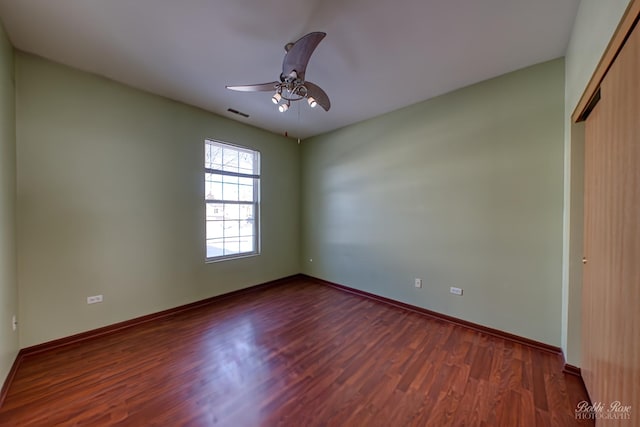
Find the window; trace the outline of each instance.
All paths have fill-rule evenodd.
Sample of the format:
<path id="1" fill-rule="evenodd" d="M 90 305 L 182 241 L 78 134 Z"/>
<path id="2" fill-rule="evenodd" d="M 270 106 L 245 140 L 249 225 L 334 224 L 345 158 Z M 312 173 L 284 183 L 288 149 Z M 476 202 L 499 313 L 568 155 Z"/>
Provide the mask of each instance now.
<path id="1" fill-rule="evenodd" d="M 210 261 L 259 254 L 259 195 L 260 173 L 260 153 L 250 149 L 211 140 L 205 140 L 205 169 L 206 241 L 206 259 Z"/>

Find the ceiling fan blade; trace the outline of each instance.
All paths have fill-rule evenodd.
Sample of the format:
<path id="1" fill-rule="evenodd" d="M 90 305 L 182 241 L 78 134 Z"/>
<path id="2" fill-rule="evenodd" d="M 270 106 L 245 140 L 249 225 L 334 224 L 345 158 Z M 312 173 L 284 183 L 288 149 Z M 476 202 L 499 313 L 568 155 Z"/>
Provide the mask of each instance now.
<path id="1" fill-rule="evenodd" d="M 303 80 L 310 57 L 313 52 L 322 39 L 327 35 L 323 32 L 313 32 L 304 36 L 294 43 L 288 50 L 283 61 L 283 66 L 282 75 L 286 77 L 293 71 L 296 71 L 297 77 Z"/>
<path id="2" fill-rule="evenodd" d="M 313 97 L 316 101 L 325 111 L 329 111 L 331 104 L 328 95 L 318 86 L 313 83 L 306 81 L 304 84 L 307 89 L 307 96 Z"/>
<path id="3" fill-rule="evenodd" d="M 245 92 L 249 92 L 272 91 L 276 91 L 276 86 L 280 84 L 280 82 L 273 82 L 260 84 L 247 85 L 233 86 L 226 86 L 226 88 L 231 90 Z"/>

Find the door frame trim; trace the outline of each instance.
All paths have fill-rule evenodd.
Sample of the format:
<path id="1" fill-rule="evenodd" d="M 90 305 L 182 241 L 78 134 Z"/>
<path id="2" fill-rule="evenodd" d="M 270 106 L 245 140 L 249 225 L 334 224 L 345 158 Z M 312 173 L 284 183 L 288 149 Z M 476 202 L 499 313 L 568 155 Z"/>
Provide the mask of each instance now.
<path id="1" fill-rule="evenodd" d="M 593 105 L 592 100 L 596 94 L 604 77 L 614 61 L 635 25 L 640 17 L 640 0 L 631 0 L 622 18 L 589 81 L 571 117 L 572 122 L 576 123 L 584 120 L 588 114 L 589 110 L 589 106 Z"/>

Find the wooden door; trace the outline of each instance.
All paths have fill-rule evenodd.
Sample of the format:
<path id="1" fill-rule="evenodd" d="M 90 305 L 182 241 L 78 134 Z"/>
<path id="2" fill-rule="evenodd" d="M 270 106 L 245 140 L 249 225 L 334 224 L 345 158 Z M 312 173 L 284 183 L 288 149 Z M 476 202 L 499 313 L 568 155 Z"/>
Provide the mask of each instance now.
<path id="1" fill-rule="evenodd" d="M 585 153 L 585 255 L 583 295 L 582 368 L 583 377 L 593 403 L 602 403 L 604 407 L 601 412 L 606 412 L 614 402 L 631 407 L 630 420 L 620 419 L 610 416 L 601 416 L 597 422 L 598 426 L 640 426 L 640 83 L 640 29 L 636 28 L 631 34 L 600 85 L 600 100 L 586 120 Z"/>

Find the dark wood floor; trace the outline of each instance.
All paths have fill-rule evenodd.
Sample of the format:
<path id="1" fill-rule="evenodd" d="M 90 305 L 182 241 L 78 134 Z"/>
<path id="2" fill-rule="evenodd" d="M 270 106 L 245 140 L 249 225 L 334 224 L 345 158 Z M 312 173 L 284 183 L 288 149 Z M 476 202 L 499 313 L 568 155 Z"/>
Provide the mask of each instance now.
<path id="1" fill-rule="evenodd" d="M 575 403 L 585 398 L 578 377 L 563 374 L 559 356 L 488 335 L 301 279 L 246 295 L 236 296 L 202 307 L 96 339 L 24 358 L 0 413 L 0 426 L 118 425 L 145 426 L 387 426 L 578 426 L 574 414 Z"/>

